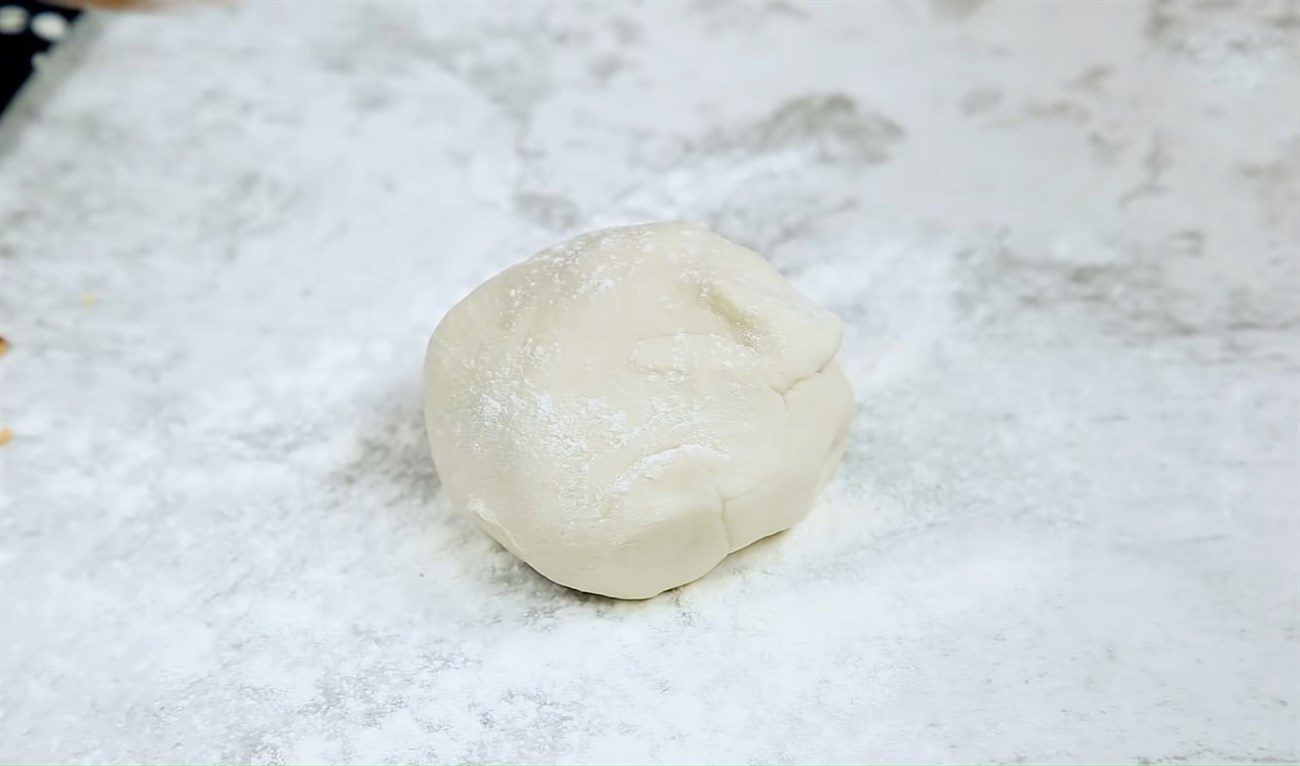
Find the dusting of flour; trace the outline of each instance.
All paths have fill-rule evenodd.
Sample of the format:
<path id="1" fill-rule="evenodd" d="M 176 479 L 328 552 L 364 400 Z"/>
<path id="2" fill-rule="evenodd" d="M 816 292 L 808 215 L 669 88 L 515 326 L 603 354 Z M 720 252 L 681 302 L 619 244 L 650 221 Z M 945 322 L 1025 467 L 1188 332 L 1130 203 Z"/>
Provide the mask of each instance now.
<path id="1" fill-rule="evenodd" d="M 1297 762 L 1297 745 L 1297 319 L 1297 76 L 1294 3 L 953 3 L 470 4 L 466 3 L 184 3 L 177 13 L 83 16 L 63 50 L 78 57 L 62 79 L 33 81 L 25 109 L 0 119 L 1 424 L 14 435 L 0 450 L 0 762 L 463 763 L 1017 762 Z M 693 216 L 768 256 L 803 292 L 845 318 L 844 367 L 861 399 L 844 464 L 819 508 L 786 536 L 738 554 L 700 582 L 643 603 L 618 603 L 553 586 L 444 505 L 421 423 L 418 359 L 438 317 L 489 275 L 580 228 Z M 592 420 L 612 439 L 635 437 L 631 416 L 598 397 L 562 401 L 501 379 L 481 404 L 506 439 L 512 414 L 551 407 L 547 437 L 582 465 L 566 428 Z M 572 289 L 611 292 L 601 276 Z M 558 350 L 536 338 L 539 364 Z M 717 446 L 686 432 L 679 444 Z"/>

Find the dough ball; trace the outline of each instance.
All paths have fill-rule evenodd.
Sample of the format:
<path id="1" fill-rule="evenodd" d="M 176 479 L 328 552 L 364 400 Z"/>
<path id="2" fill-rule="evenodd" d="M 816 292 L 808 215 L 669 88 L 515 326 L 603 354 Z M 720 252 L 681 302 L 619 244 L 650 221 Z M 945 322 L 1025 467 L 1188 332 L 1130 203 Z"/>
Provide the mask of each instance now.
<path id="1" fill-rule="evenodd" d="M 507 549 L 551 580 L 578 590 L 630 599 L 646 598 L 701 577 L 730 553 L 793 525 L 807 513 L 817 493 L 840 459 L 852 408 L 852 391 L 834 359 L 842 339 L 839 318 L 802 298 L 761 256 L 690 223 L 658 223 L 594 231 L 555 246 L 494 276 L 449 311 L 430 340 L 425 367 L 426 422 L 434 457 L 447 497 Z"/>

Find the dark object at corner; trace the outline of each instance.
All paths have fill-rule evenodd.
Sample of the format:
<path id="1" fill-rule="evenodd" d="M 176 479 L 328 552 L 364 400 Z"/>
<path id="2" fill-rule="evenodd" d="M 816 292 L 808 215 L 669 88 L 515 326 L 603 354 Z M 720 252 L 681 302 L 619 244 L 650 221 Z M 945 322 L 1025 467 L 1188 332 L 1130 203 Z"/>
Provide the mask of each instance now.
<path id="1" fill-rule="evenodd" d="M 23 85 L 35 71 L 37 59 L 72 32 L 73 23 L 81 14 L 79 10 L 32 0 L 0 0 L 0 116 L 5 111 Z"/>

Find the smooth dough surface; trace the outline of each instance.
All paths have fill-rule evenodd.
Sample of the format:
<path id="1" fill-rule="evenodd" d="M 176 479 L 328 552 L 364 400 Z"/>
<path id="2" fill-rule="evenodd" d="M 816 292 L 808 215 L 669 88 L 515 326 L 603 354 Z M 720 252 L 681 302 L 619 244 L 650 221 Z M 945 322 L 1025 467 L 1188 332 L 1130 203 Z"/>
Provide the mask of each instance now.
<path id="1" fill-rule="evenodd" d="M 807 513 L 818 491 L 840 459 L 852 408 L 852 391 L 834 359 L 842 338 L 839 318 L 803 299 L 763 257 L 691 223 L 656 223 L 594 231 L 548 249 L 492 277 L 449 311 L 430 340 L 425 366 L 425 421 L 437 469 L 452 504 L 471 515 L 498 542 L 549 579 L 575 589 L 621 598 L 646 598 L 701 577 L 730 553 L 793 525 Z"/>

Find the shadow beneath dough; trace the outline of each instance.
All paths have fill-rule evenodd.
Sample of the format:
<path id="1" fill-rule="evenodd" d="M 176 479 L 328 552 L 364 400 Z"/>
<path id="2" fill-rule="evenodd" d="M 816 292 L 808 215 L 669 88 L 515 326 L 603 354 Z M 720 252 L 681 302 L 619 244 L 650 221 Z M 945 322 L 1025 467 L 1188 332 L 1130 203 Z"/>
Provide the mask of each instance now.
<path id="1" fill-rule="evenodd" d="M 340 479 L 347 485 L 366 483 L 388 496 L 393 494 L 424 508 L 431 506 L 442 483 L 431 456 L 425 433 L 419 377 L 412 380 L 403 380 L 387 387 L 366 410 L 372 415 L 364 422 L 357 454 L 340 472 Z"/>
<path id="2" fill-rule="evenodd" d="M 646 600 L 625 600 L 579 591 L 552 582 L 505 549 L 440 496 L 442 486 L 428 446 L 423 417 L 423 391 L 417 374 L 383 388 L 368 408 L 357 454 L 339 471 L 338 478 L 344 485 L 364 487 L 360 494 L 391 524 L 424 538 L 418 556 L 459 558 L 455 568 L 470 574 L 479 587 L 492 591 L 501 608 L 512 613 L 524 623 L 548 622 L 570 608 L 597 614 L 624 613 L 676 600 L 690 583 Z M 733 577 L 764 568 L 763 561 L 784 536 L 778 532 L 728 556 L 702 579 Z M 419 570 L 418 558 L 404 563 Z"/>
<path id="3" fill-rule="evenodd" d="M 468 517 L 454 509 L 442 494 L 442 483 L 431 454 L 425 430 L 422 386 L 417 371 L 377 390 L 373 400 L 361 408 L 365 413 L 356 454 L 334 476 L 344 487 L 355 488 L 372 513 L 384 516 L 383 525 L 409 531 L 421 540 L 410 560 L 389 562 L 419 574 L 430 557 L 457 557 L 454 569 L 471 574 L 478 587 L 497 592 L 504 607 L 509 601 L 522 601 L 523 612 L 540 618 L 576 604 L 617 603 L 613 599 L 575 591 L 551 582 L 494 541 Z"/>

